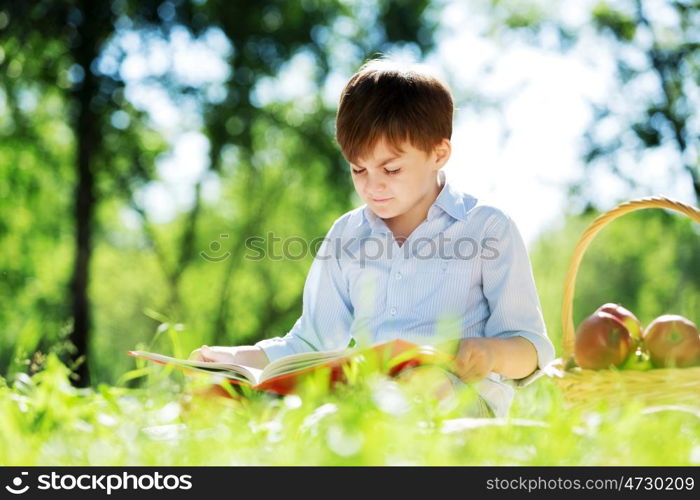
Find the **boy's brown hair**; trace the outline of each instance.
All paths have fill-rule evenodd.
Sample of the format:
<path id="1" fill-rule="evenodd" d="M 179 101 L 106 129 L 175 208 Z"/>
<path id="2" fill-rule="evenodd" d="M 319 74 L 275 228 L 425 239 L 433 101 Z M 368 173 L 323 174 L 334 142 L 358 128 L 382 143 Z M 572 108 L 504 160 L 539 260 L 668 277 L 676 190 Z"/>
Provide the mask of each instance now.
<path id="1" fill-rule="evenodd" d="M 444 138 L 451 139 L 454 107 L 450 89 L 441 80 L 416 66 L 403 65 L 384 59 L 376 59 L 366 62 L 347 83 L 341 95 L 336 121 L 336 138 L 347 161 L 354 164 L 357 159 L 366 158 L 380 139 L 384 137 L 391 148 L 398 150 L 403 141 L 408 141 L 414 147 L 428 153 Z"/>

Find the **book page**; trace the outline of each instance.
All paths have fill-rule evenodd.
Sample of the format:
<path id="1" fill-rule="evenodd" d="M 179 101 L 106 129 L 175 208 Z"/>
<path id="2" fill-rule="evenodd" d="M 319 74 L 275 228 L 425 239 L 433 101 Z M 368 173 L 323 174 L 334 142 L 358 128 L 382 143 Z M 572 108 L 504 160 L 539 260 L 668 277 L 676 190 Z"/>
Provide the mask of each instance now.
<path id="1" fill-rule="evenodd" d="M 304 368 L 324 363 L 330 360 L 342 357 L 356 350 L 354 349 L 344 348 L 331 351 L 315 351 L 291 355 L 276 360 L 265 366 L 260 376 L 260 383 L 272 378 L 294 372 Z"/>
<path id="2" fill-rule="evenodd" d="M 417 358 L 443 363 L 454 357 L 449 354 L 442 352 L 430 345 L 423 345 L 400 339 L 394 339 L 373 344 L 356 345 L 352 348 L 346 348 L 333 351 L 316 351 L 288 356 L 277 360 L 267 365 L 261 374 L 260 383 L 271 379 L 292 373 L 338 359 L 352 356 L 357 354 L 373 352 L 377 354 L 385 349 L 384 357 L 393 359 L 397 362 Z"/>
<path id="3" fill-rule="evenodd" d="M 160 354 L 143 351 L 129 351 L 130 355 L 164 363 L 192 369 L 196 371 L 208 373 L 222 374 L 226 377 L 255 384 L 259 383 L 259 377 L 262 370 L 242 365 L 237 364 L 180 359 Z"/>

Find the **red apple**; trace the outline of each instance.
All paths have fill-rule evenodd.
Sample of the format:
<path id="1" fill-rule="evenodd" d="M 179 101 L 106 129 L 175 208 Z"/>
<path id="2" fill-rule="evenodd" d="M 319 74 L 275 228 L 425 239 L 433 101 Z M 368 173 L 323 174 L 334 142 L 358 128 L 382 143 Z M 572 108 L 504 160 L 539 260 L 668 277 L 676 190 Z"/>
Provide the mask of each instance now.
<path id="1" fill-rule="evenodd" d="M 619 304 L 613 303 L 606 303 L 596 310 L 611 314 L 619 319 L 626 327 L 631 336 L 636 340 L 640 340 L 642 337 L 642 325 L 638 318 L 630 311 Z"/>
<path id="2" fill-rule="evenodd" d="M 625 362 L 631 350 L 632 340 L 628 330 L 618 318 L 611 314 L 600 311 L 596 311 L 580 324 L 575 339 L 574 358 L 580 367 L 588 369 L 606 369 L 612 366 L 620 366 Z"/>
<path id="3" fill-rule="evenodd" d="M 695 324 L 682 316 L 669 314 L 658 317 L 644 330 L 643 339 L 649 352 L 652 363 L 658 367 L 686 367 L 700 365 L 700 334 Z"/>

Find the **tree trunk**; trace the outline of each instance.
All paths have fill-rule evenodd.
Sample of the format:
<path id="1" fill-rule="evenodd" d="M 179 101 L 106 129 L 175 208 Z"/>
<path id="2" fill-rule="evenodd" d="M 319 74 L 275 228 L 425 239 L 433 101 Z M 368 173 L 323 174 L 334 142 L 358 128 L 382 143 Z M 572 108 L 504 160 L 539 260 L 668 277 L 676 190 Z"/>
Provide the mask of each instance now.
<path id="1" fill-rule="evenodd" d="M 76 63 L 85 71 L 82 83 L 76 83 L 72 92 L 75 109 L 74 127 L 77 147 L 76 162 L 77 183 L 75 191 L 75 203 L 74 208 L 76 245 L 74 266 L 71 284 L 73 328 L 69 338 L 75 349 L 71 354 L 70 364 L 82 359 L 75 372 L 78 378 L 74 382 L 77 386 L 85 387 L 90 385 L 88 358 L 91 323 L 91 307 L 88 290 L 90 281 L 90 269 L 95 202 L 94 161 L 95 153 L 100 148 L 102 139 L 99 118 L 92 108 L 91 103 L 99 91 L 97 76 L 92 73 L 90 66 L 97 56 L 101 38 L 99 33 L 107 27 L 103 24 L 110 21 L 103 9 L 99 7 L 99 2 L 83 1 L 80 6 L 84 21 L 79 27 L 80 41 L 74 52 Z"/>

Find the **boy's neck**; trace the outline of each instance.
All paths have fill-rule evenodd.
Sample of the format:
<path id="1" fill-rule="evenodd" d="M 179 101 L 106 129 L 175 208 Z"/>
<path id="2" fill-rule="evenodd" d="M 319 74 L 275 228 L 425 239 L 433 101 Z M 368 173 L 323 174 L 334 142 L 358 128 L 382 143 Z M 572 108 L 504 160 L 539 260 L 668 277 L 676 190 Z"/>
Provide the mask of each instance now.
<path id="1" fill-rule="evenodd" d="M 400 246 L 410 235 L 427 217 L 428 211 L 439 195 L 445 184 L 439 184 L 439 176 L 436 175 L 436 179 L 433 190 L 409 210 L 405 213 L 395 217 L 382 219 L 394 235 L 394 238 Z"/>

